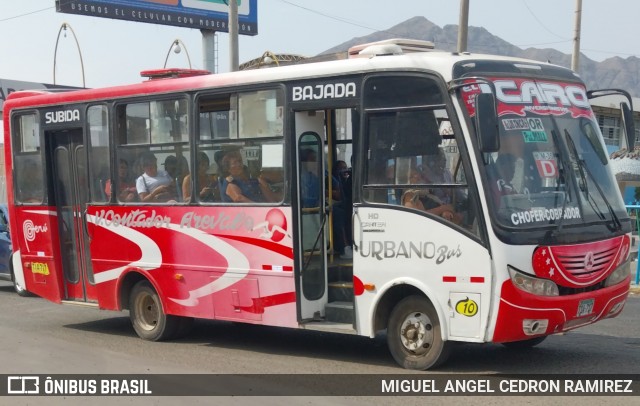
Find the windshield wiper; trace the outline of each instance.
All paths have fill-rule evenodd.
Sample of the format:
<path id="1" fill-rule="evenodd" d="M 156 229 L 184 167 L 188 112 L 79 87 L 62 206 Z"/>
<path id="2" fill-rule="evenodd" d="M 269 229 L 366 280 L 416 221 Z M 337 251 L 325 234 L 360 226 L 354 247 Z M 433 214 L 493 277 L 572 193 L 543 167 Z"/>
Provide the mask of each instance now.
<path id="1" fill-rule="evenodd" d="M 588 167 L 580 157 L 574 142 L 570 134 L 566 128 L 564 131 L 567 142 L 567 145 L 571 148 L 570 154 L 574 156 L 580 175 L 583 186 L 579 188 L 584 191 L 587 197 L 587 200 L 594 210 L 594 211 L 598 213 L 601 218 L 604 219 L 604 214 L 597 207 L 597 202 L 594 207 L 595 200 L 589 193 L 587 180 L 585 174 L 592 180 L 602 199 L 606 205 L 608 210 L 611 215 L 614 227 L 611 231 L 616 231 L 622 229 L 622 224 L 619 218 L 616 214 L 602 189 Z"/>
<path id="2" fill-rule="evenodd" d="M 558 232 L 561 232 L 564 222 L 564 215 L 569 197 L 567 192 L 571 190 L 571 188 L 567 188 L 567 171 L 569 171 L 570 166 L 565 158 L 566 154 L 561 150 L 562 143 L 561 143 L 557 133 L 555 130 L 551 130 L 552 137 L 558 149 L 557 153 L 557 157 L 561 165 L 560 176 L 559 181 L 565 185 L 565 194 L 563 200 L 561 212 L 560 216 L 556 223 Z M 547 237 L 551 237 L 553 230 L 549 230 Z M 570 179 L 574 179 L 571 176 Z"/>

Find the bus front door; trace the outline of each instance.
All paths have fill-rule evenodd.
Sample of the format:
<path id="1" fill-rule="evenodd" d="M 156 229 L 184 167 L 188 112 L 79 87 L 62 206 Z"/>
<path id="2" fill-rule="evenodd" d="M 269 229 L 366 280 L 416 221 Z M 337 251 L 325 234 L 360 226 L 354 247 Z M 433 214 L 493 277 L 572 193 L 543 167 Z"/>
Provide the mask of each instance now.
<path id="1" fill-rule="evenodd" d="M 88 177 L 86 161 L 86 152 L 83 140 L 83 134 L 81 129 L 72 129 L 49 133 L 46 138 L 50 143 L 49 151 L 52 168 L 53 187 L 59 227 L 60 253 L 59 257 L 63 269 L 64 281 L 64 294 L 66 300 L 92 302 L 96 300 L 96 292 L 94 278 L 91 263 L 86 223 L 86 208 L 88 200 Z"/>
<path id="2" fill-rule="evenodd" d="M 310 114 L 306 112 L 296 112 L 296 129 L 297 135 L 296 162 L 298 162 L 298 186 L 296 195 L 298 202 L 298 216 L 299 254 L 297 258 L 297 267 L 298 271 L 297 288 L 299 295 L 299 317 L 300 321 L 319 320 L 323 315 L 327 296 L 326 247 L 326 218 L 325 211 L 323 154 L 324 150 L 324 144 L 320 135 L 324 133 L 324 126 L 323 114 Z"/>

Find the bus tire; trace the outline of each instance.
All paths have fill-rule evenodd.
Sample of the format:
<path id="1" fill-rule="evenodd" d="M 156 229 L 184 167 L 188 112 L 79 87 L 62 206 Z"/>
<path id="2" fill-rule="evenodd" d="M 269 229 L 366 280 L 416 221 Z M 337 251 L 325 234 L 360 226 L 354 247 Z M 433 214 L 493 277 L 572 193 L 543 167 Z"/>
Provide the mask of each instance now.
<path id="1" fill-rule="evenodd" d="M 13 282 L 13 286 L 15 293 L 22 297 L 28 297 L 32 296 L 32 294 L 14 280 Z"/>
<path id="2" fill-rule="evenodd" d="M 176 332 L 179 326 L 179 317 L 165 314 L 163 310 L 160 298 L 156 291 L 148 281 L 143 280 L 136 283 L 131 291 L 129 305 L 131 322 L 134 329 L 140 338 L 151 341 L 160 341 L 172 338 Z"/>
<path id="3" fill-rule="evenodd" d="M 387 330 L 387 341 L 389 349 L 396 362 L 406 369 L 423 370 L 436 367 L 446 361 L 449 355 L 452 343 L 442 339 L 440 322 L 433 306 L 427 299 L 419 296 L 409 296 L 398 303 L 391 312 Z"/>
<path id="4" fill-rule="evenodd" d="M 524 349 L 531 348 L 543 342 L 548 336 L 540 336 L 533 338 L 519 341 L 507 342 L 502 343 L 502 345 L 510 349 Z"/>

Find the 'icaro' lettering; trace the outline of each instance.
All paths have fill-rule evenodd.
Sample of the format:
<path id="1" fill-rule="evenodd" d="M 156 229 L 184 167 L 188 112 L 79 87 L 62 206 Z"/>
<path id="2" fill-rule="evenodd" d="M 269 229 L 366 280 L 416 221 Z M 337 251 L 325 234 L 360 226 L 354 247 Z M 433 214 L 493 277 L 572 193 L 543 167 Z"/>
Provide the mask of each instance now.
<path id="1" fill-rule="evenodd" d="M 534 99 L 541 104 L 558 105 L 567 106 L 571 105 L 582 108 L 591 108 L 586 94 L 583 88 L 579 86 L 569 85 L 565 86 L 555 83 L 545 83 L 525 81 L 521 83 L 519 90 L 515 80 L 495 80 L 496 96 L 501 102 L 509 104 L 529 104 L 533 103 Z"/>
<path id="2" fill-rule="evenodd" d="M 335 83 L 321 84 L 313 86 L 294 86 L 292 89 L 292 101 L 301 101 L 344 98 L 351 97 L 356 97 L 356 84 L 352 82 L 347 83 Z"/>
<path id="3" fill-rule="evenodd" d="M 48 124 L 57 123 L 61 123 L 75 121 L 80 121 L 80 113 L 78 109 L 69 110 L 50 112 L 45 112 L 45 123 Z"/>

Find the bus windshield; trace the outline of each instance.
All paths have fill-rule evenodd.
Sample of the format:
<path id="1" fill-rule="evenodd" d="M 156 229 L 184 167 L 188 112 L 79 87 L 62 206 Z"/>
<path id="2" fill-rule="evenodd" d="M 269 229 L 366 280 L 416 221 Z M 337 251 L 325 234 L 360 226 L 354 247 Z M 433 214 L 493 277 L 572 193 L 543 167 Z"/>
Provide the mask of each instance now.
<path id="1" fill-rule="evenodd" d="M 597 123 L 589 104 L 584 86 L 579 83 L 557 80 L 525 78 L 492 77 L 496 95 L 500 141 L 500 147 L 498 152 L 484 154 L 481 169 L 487 182 L 487 192 L 493 217 L 499 226 L 515 229 L 552 228 L 581 224 L 604 224 L 612 230 L 620 229 L 620 218 L 625 216 L 626 212 L 613 176 L 607 168 L 608 158 Z M 473 96 L 490 88 L 486 85 L 473 84 L 462 88 L 460 94 L 470 116 L 474 116 Z"/>

